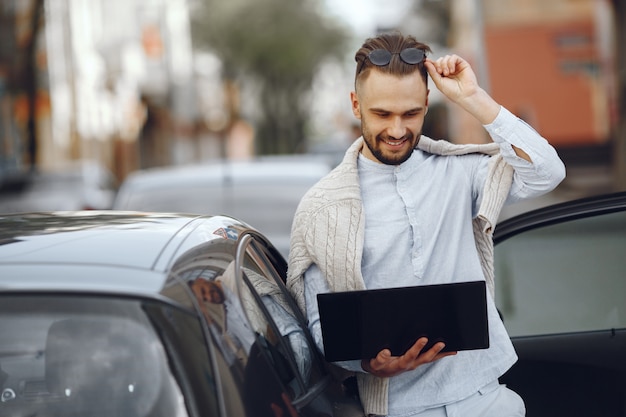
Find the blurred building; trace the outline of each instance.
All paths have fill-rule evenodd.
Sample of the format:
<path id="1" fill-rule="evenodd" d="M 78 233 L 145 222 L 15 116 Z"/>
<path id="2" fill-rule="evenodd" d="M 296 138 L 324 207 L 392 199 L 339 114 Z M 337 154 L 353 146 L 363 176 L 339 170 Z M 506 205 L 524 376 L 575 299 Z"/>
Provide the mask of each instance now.
<path id="1" fill-rule="evenodd" d="M 491 93 L 517 114 L 539 130 L 556 146 L 574 146 L 606 143 L 609 139 L 612 125 L 615 121 L 615 103 L 613 32 L 610 2 L 601 0 L 573 1 L 562 0 L 540 1 L 485 0 L 484 4 L 485 28 L 485 38 Z"/>
<path id="2" fill-rule="evenodd" d="M 404 32 L 413 33 L 435 46 L 435 57 L 452 51 L 458 53 L 469 60 L 478 76 L 480 84 L 497 100 L 541 132 L 554 145 L 560 148 L 604 146 L 610 141 L 612 128 L 616 122 L 613 9 L 610 0 L 415 0 L 413 11 L 398 25 Z M 480 125 L 453 106 L 448 106 L 447 131 L 452 140 L 462 142 L 487 140 L 486 134 Z"/>
<path id="3" fill-rule="evenodd" d="M 0 7 L 0 183 L 11 174 L 28 172 L 33 168 L 44 171 L 59 168 L 73 160 L 95 160 L 111 169 L 121 181 L 129 171 L 144 167 L 170 164 L 193 159 L 193 140 L 198 113 L 189 14 L 188 0 L 2 0 Z"/>
<path id="4" fill-rule="evenodd" d="M 26 163 L 31 152 L 36 164 L 46 169 L 73 159 L 94 159 L 103 162 L 121 179 L 134 169 L 184 163 L 224 156 L 227 152 L 223 138 L 215 137 L 228 124 L 229 88 L 221 83 L 219 59 L 209 54 L 193 52 L 189 23 L 190 0 L 2 0 L 0 16 L 0 171 Z M 617 116 L 612 12 L 611 0 L 414 0 L 405 2 L 409 11 L 397 14 L 399 22 L 381 21 L 377 31 L 397 27 L 432 45 L 435 57 L 453 51 L 470 60 L 481 83 L 496 99 L 531 124 L 559 148 L 607 147 Z M 323 123 L 322 137 L 337 130 L 335 124 L 350 129 L 352 118 L 347 97 L 353 77 L 353 61 L 350 55 L 347 70 L 335 65 L 317 83 L 313 112 Z M 431 88 L 429 120 L 424 132 L 433 136 L 473 142 L 489 139 L 478 123 L 446 102 L 436 90 Z M 35 5 L 43 4 L 40 40 L 32 57 L 37 67 L 37 90 L 29 100 L 28 89 L 16 90 L 13 84 L 24 65 L 11 62 L 12 55 L 29 45 L 28 31 L 33 31 Z M 29 142 L 26 117 L 33 108 L 37 113 L 37 146 Z M 340 144 L 342 148 L 354 137 L 350 130 Z M 345 86 L 345 96 L 337 95 Z"/>
<path id="5" fill-rule="evenodd" d="M 40 36 L 38 21 L 42 9 L 40 0 L 3 0 L 0 4 L 0 187 L 20 182 L 22 178 L 29 170 L 35 154 L 35 138 L 39 127 L 35 122 L 36 117 L 44 125 L 48 119 L 50 106 L 47 91 L 47 74 L 45 70 L 45 56 L 37 42 Z"/>
<path id="6" fill-rule="evenodd" d="M 94 159 L 107 162 L 121 180 L 130 171 L 142 167 L 170 164 L 178 149 L 184 147 L 196 118 L 196 104 L 193 74 L 193 59 L 187 0 L 46 0 L 46 44 L 50 81 L 52 140 L 45 155 L 55 155 L 52 161 L 43 160 L 41 164 L 51 164 L 54 160 L 73 159 Z"/>

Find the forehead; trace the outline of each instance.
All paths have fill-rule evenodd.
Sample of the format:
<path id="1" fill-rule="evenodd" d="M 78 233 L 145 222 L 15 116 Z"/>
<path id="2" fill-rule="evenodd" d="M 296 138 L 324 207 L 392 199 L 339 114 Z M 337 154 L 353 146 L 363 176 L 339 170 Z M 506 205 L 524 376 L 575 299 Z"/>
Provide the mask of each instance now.
<path id="1" fill-rule="evenodd" d="M 361 80 L 357 86 L 357 95 L 360 102 L 361 106 L 368 108 L 382 108 L 390 110 L 400 107 L 412 108 L 418 106 L 424 106 L 427 98 L 427 89 L 426 84 L 418 72 L 412 74 L 400 76 L 393 75 L 374 70 L 372 70 L 367 77 Z"/>

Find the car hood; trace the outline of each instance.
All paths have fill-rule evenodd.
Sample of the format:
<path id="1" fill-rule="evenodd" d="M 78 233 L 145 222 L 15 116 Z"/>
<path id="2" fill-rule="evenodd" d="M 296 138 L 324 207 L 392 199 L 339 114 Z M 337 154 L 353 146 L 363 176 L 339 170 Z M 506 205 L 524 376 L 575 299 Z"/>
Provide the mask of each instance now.
<path id="1" fill-rule="evenodd" d="M 32 213 L 0 216 L 0 290 L 49 290 L 139 292 L 143 294 L 159 292 L 165 283 L 169 270 L 180 257 L 203 248 L 220 244 L 220 251 L 235 252 L 240 232 L 253 229 L 229 216 L 201 216 L 180 214 L 103 211 Z"/>

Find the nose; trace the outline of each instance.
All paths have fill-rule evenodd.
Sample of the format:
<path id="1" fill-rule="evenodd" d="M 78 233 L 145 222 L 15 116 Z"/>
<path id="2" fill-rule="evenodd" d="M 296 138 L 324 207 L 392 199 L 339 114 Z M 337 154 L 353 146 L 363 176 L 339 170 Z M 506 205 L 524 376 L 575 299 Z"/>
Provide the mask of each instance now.
<path id="1" fill-rule="evenodd" d="M 387 134 L 391 137 L 398 139 L 404 136 L 406 132 L 406 128 L 401 117 L 393 117 L 390 122 L 391 123 L 387 130 Z"/>

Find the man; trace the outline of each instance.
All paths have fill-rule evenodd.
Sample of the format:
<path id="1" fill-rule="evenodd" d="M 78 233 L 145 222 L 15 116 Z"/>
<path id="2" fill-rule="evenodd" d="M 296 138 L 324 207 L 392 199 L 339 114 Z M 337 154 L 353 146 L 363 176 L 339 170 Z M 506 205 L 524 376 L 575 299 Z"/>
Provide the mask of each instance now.
<path id="1" fill-rule="evenodd" d="M 214 334 L 216 340 L 221 347 L 224 356 L 229 365 L 241 367 L 245 366 L 247 355 L 254 341 L 254 332 L 249 326 L 242 306 L 239 302 L 239 298 L 234 294 L 231 285 L 234 274 L 234 262 L 231 262 L 223 272 L 216 277 L 212 276 L 199 276 L 187 282 L 195 296 L 209 326 L 209 330 Z"/>
<path id="2" fill-rule="evenodd" d="M 412 416 L 517 416 L 526 414 L 523 402 L 518 395 L 498 383 L 498 378 L 518 359 L 493 301 L 493 246 L 491 234 L 503 204 L 541 195 L 554 189 L 565 176 L 564 166 L 553 148 L 532 128 L 501 106 L 480 87 L 469 64 L 454 54 L 433 60 L 426 57 L 430 47 L 394 32 L 368 39 L 356 54 L 355 90 L 351 94 L 352 112 L 361 121 L 362 135 L 348 150 L 341 164 L 313 187 L 302 199 L 293 222 L 287 285 L 309 319 L 309 325 L 319 347 L 323 349 L 315 294 L 323 292 L 381 288 L 481 280 L 487 280 L 490 349 L 441 354 L 442 342 L 423 352 L 427 339 L 421 338 L 403 356 L 393 357 L 386 349 L 370 360 L 345 362 L 341 366 L 356 373 L 361 401 L 367 415 Z M 495 143 L 479 145 L 456 145 L 422 136 L 421 131 L 428 108 L 428 75 L 440 91 L 483 124 Z"/>

